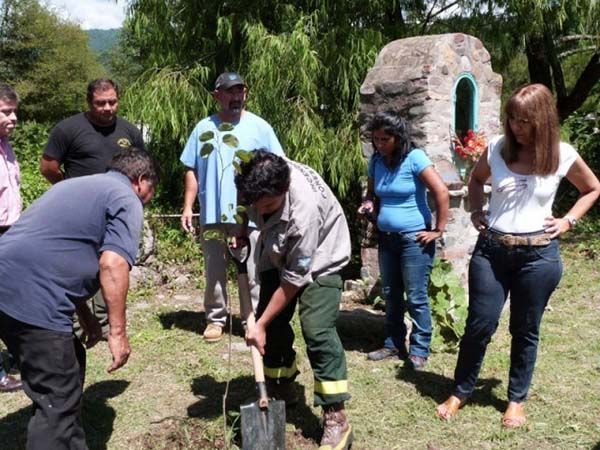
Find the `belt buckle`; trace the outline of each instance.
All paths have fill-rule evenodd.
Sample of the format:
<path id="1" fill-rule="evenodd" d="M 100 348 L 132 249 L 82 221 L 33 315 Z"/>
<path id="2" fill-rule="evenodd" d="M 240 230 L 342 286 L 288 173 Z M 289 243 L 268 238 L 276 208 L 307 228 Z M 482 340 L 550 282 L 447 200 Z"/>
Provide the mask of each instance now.
<path id="1" fill-rule="evenodd" d="M 506 246 L 512 246 L 514 245 L 513 236 L 509 235 L 496 235 L 497 240 L 502 244 Z"/>

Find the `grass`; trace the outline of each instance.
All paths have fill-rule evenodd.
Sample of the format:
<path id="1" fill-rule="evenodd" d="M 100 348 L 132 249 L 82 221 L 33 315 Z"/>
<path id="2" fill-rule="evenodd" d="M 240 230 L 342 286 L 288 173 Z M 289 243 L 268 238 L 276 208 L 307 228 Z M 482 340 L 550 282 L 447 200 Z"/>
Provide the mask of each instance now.
<path id="1" fill-rule="evenodd" d="M 508 322 L 506 313 L 489 348 L 476 393 L 451 423 L 443 423 L 434 417 L 434 407 L 448 396 L 457 355 L 450 353 L 433 353 L 426 372 L 416 373 L 404 370 L 398 361 L 367 362 L 364 354 L 377 346 L 380 332 L 347 322 L 340 328 L 347 355 L 352 400 L 346 404 L 355 432 L 355 449 L 600 449 L 600 328 L 598 322 L 600 307 L 600 266 L 576 242 L 562 244 L 566 272 L 543 320 L 541 345 L 527 409 L 528 423 L 523 429 L 510 431 L 501 429 L 500 420 L 506 401 L 509 346 Z M 228 369 L 228 339 L 213 345 L 202 342 L 201 335 L 205 322 L 198 289 L 179 291 L 145 288 L 135 294 L 129 310 L 130 340 L 134 353 L 126 366 L 111 376 L 106 371 L 110 358 L 107 346 L 102 343 L 89 352 L 83 415 L 90 449 L 162 449 L 225 448 L 225 443 L 239 446 L 239 406 L 254 396 L 249 352 L 243 344 L 239 321 L 233 323 L 231 365 Z M 316 448 L 319 438 L 319 410 L 312 407 L 312 377 L 301 339 L 295 340 L 300 354 L 300 382 L 305 388 L 305 403 L 288 412 L 287 429 L 288 449 Z M 3 394 L 0 406 L 0 449 L 23 449 L 30 402 L 24 394 Z M 227 406 L 227 435 L 223 431 L 222 397 L 227 379 L 231 379 Z"/>

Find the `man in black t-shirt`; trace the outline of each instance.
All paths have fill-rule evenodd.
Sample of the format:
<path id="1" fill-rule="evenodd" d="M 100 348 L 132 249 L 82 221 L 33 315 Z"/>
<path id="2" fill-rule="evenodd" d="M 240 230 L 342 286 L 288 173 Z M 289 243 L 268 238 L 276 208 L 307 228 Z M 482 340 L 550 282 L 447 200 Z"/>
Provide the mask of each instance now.
<path id="1" fill-rule="evenodd" d="M 52 130 L 42 158 L 40 164 L 40 172 L 53 184 L 64 179 L 105 172 L 108 164 L 115 153 L 121 149 L 131 147 L 144 148 L 142 136 L 139 130 L 133 125 L 117 115 L 119 98 L 117 85 L 111 80 L 105 79 L 98 79 L 89 83 L 87 93 L 88 111 L 74 115 L 58 123 Z"/>
<path id="2" fill-rule="evenodd" d="M 143 149 L 144 145 L 140 131 L 133 125 L 117 115 L 119 98 L 118 86 L 110 79 L 95 79 L 88 84 L 87 95 L 88 111 L 77 114 L 61 121 L 52 130 L 40 163 L 40 172 L 50 183 L 54 184 L 64 179 L 94 174 L 104 173 L 114 154 L 120 150 L 132 146 Z M 89 303 L 103 328 L 103 336 L 108 332 L 108 323 L 105 304 L 100 293 Z M 77 320 L 74 325 L 74 330 L 79 337 L 82 333 Z"/>

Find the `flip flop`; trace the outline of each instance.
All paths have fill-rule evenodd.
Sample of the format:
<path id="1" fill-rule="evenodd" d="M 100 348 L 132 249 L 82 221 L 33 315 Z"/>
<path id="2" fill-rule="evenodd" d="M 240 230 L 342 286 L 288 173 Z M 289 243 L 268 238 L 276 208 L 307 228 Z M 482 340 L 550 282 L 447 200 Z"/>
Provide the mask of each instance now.
<path id="1" fill-rule="evenodd" d="M 502 426 L 506 428 L 512 429 L 522 427 L 526 422 L 526 416 L 524 410 L 524 403 L 509 402 L 508 406 L 502 418 Z"/>
<path id="2" fill-rule="evenodd" d="M 449 421 L 452 417 L 456 415 L 458 411 L 466 402 L 466 398 L 461 399 L 453 395 L 451 395 L 445 402 L 437 406 L 436 411 L 436 416 L 443 420 Z"/>

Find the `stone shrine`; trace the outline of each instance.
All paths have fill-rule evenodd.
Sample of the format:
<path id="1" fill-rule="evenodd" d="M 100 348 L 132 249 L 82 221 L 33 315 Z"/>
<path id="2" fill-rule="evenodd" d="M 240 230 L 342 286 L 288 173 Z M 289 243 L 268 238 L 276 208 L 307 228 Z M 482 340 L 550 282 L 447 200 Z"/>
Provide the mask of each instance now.
<path id="1" fill-rule="evenodd" d="M 465 286 L 468 261 L 477 235 L 471 224 L 465 184 L 467 165 L 454 151 L 453 140 L 455 136 L 462 138 L 468 130 L 482 132 L 489 138 L 502 132 L 499 119 L 502 87 L 502 77 L 491 69 L 491 56 L 478 38 L 461 33 L 415 37 L 393 41 L 382 49 L 360 88 L 361 100 L 360 115 L 362 147 L 365 158 L 369 158 L 373 151 L 370 136 L 364 127 L 375 112 L 382 110 L 394 110 L 410 122 L 415 144 L 426 151 L 450 191 L 450 204 L 449 221 L 443 239 L 438 242 L 437 256 L 451 261 L 455 271 Z M 379 274 L 376 249 L 366 244 L 361 250 L 363 269 L 361 275 L 363 279 L 377 280 Z"/>

